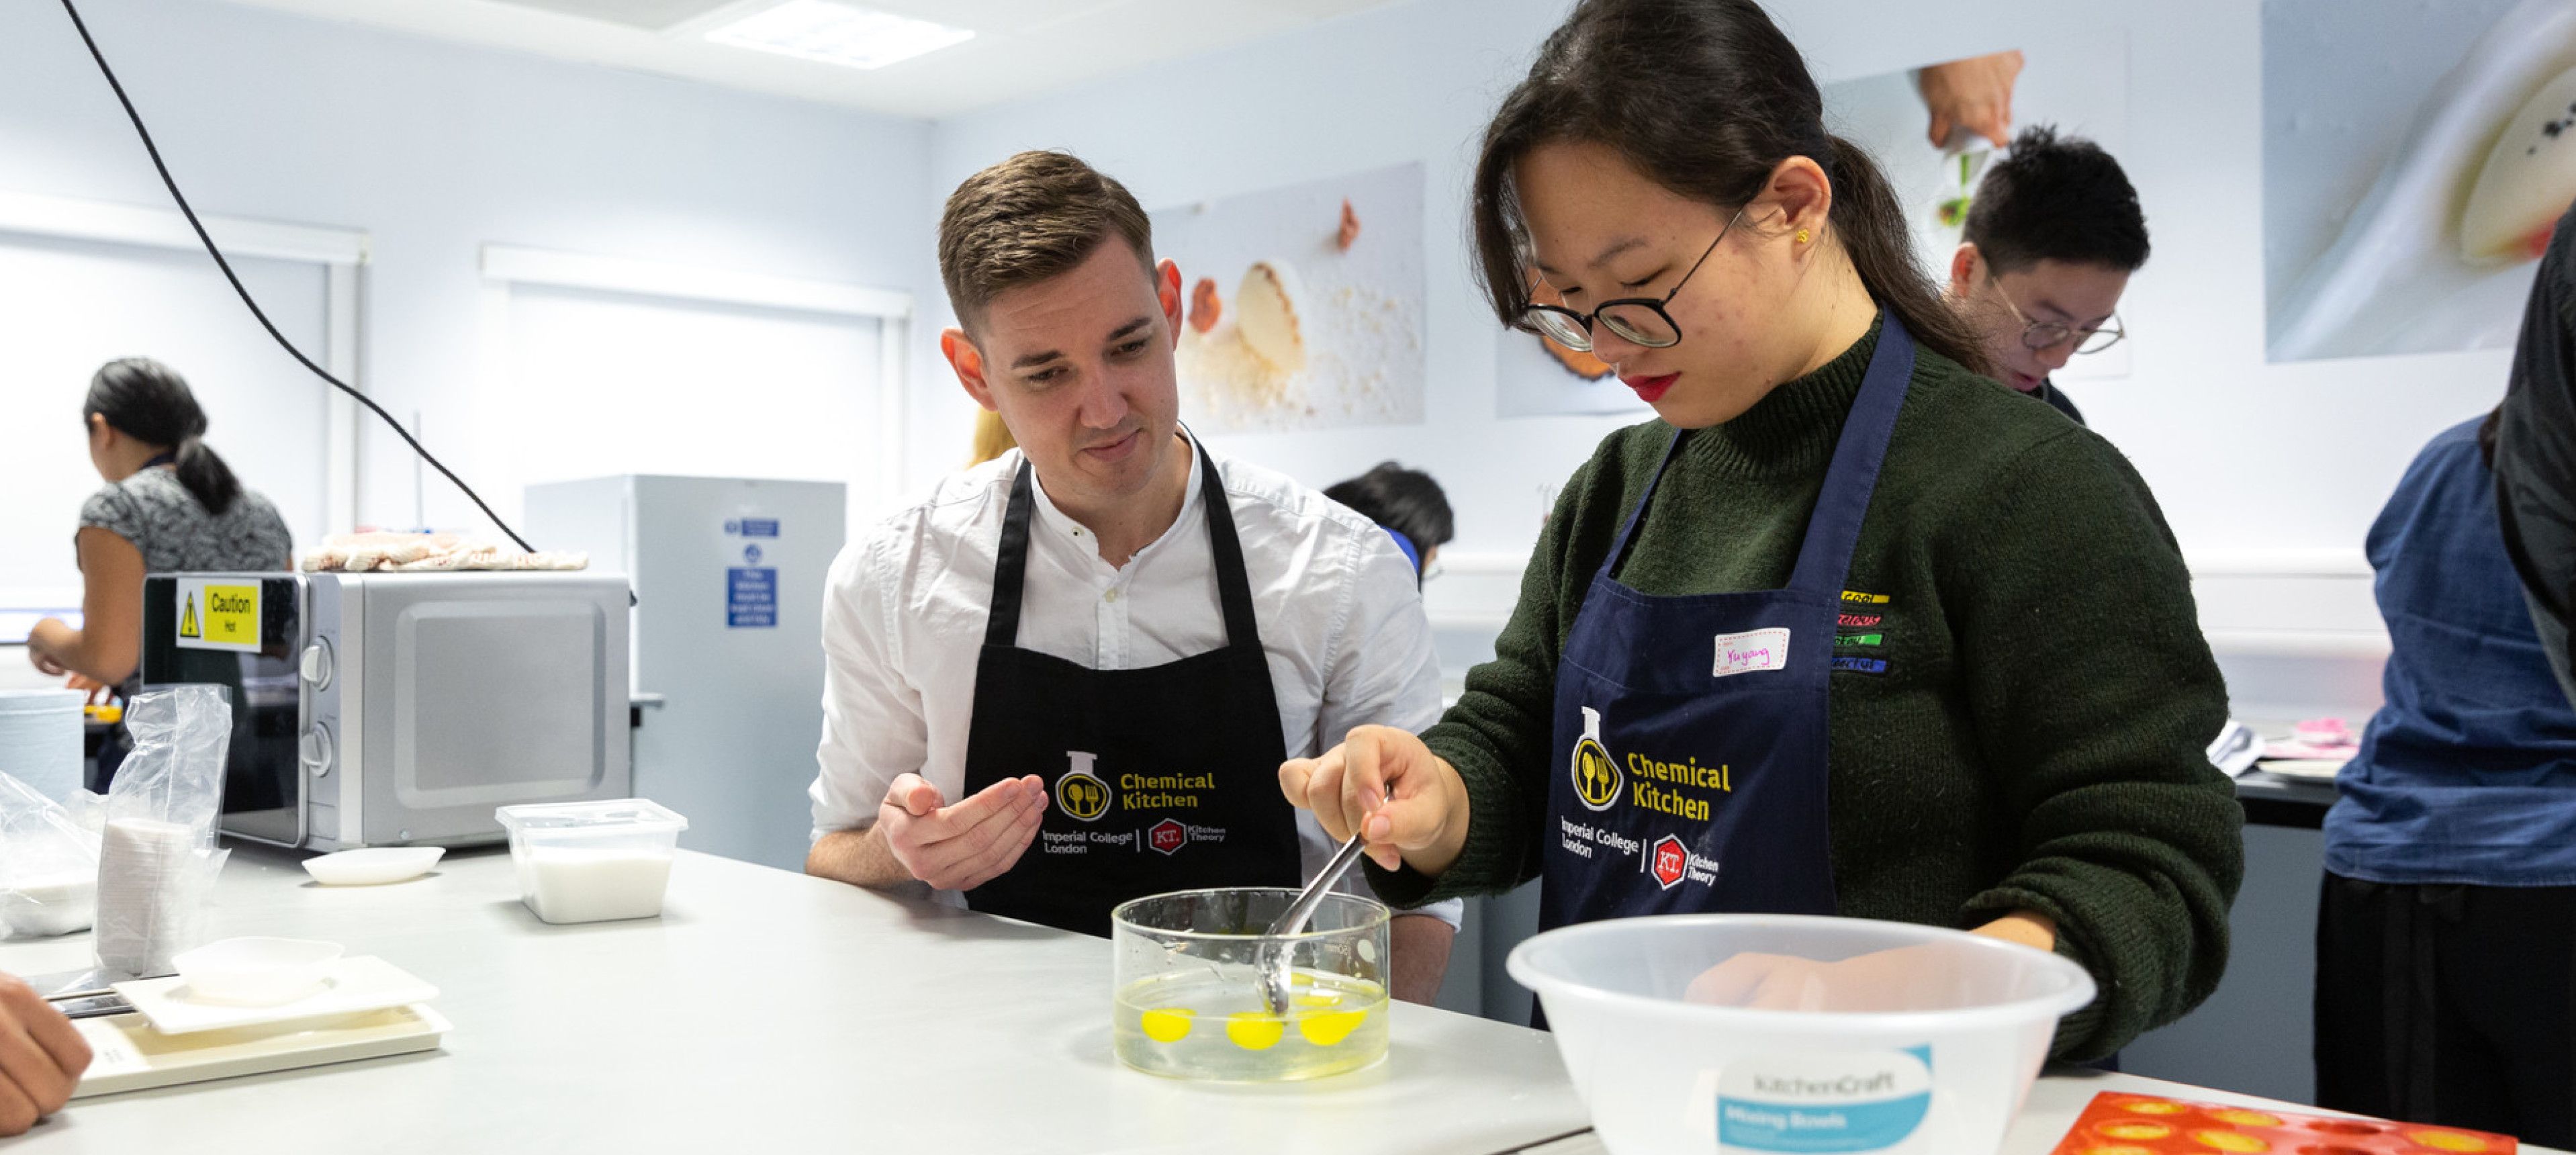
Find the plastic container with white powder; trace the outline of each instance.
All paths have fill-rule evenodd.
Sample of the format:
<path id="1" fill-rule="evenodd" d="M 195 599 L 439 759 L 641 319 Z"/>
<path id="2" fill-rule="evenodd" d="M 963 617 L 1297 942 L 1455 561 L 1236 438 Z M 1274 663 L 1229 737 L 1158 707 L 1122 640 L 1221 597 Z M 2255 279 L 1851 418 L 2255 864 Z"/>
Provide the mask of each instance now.
<path id="1" fill-rule="evenodd" d="M 495 815 L 507 832 L 524 904 L 544 922 L 560 924 L 656 917 L 660 914 L 678 836 L 688 825 L 686 818 L 646 799 L 625 799 L 574 803 L 501 806 Z"/>

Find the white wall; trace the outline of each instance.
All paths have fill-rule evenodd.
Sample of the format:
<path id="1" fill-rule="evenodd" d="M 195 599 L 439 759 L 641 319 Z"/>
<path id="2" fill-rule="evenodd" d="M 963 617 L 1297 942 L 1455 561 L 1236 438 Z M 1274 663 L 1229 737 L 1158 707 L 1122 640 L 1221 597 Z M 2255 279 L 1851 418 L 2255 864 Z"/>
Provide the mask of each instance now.
<path id="1" fill-rule="evenodd" d="M 326 521 L 326 401 L 318 391 L 275 388 L 275 346 L 245 315 L 216 269 L 201 253 L 0 234 L 0 331 L 41 337 L 0 340 L 0 427 L 13 435 L 0 450 L 0 543 L 0 609 L 56 610 L 81 606 L 80 581 L 72 547 L 73 514 L 99 486 L 77 418 L 88 381 L 104 361 L 144 350 L 187 369 L 193 391 L 210 413 L 231 416 L 209 431 L 243 482 L 269 497 L 299 541 L 319 532 Z M 319 349 L 325 337 L 325 270 L 320 264 L 247 258 L 234 267 L 288 337 Z M 23 636 L 21 629 L 0 630 L 0 640 Z"/>
<path id="2" fill-rule="evenodd" d="M 422 410 L 431 447 L 466 478 L 519 476 L 507 456 L 521 439 L 493 435 L 523 419 L 484 345 L 509 336 L 481 323 L 486 284 L 477 272 L 478 246 L 492 242 L 916 291 L 930 261 L 929 126 L 678 81 L 454 45 L 202 0 L 84 0 L 83 11 L 199 211 L 367 230 L 374 241 L 364 303 L 367 389 L 399 416 Z M 168 204 L 143 152 L 57 5 L 0 4 L 0 189 L 159 206 Z M 369 421 L 362 449 L 361 520 L 412 525 L 414 467 L 406 449 Z M 473 508 L 430 474 L 426 510 L 433 525 L 480 526 Z M 273 388 L 298 394 L 327 388 L 278 354 Z M 544 431 L 587 456 L 602 432 L 572 420 Z M 72 408 L 86 380 L 7 382 L 9 390 L 58 390 Z M 484 496 L 507 515 L 520 505 L 515 485 L 485 485 Z M 223 448 L 223 429 L 252 415 L 217 412 L 211 443 Z"/>
<path id="3" fill-rule="evenodd" d="M 2131 377 L 2071 388 L 2096 429 L 2132 456 L 2206 581 L 2205 614 L 2230 649 L 2265 650 L 2264 630 L 2302 626 L 2291 647 L 2368 654 L 2379 641 L 2357 550 L 2368 524 L 2413 452 L 2436 430 L 2482 411 L 2501 395 L 2508 357 L 2499 352 L 2277 365 L 2264 362 L 2260 5 L 2242 0 L 2115 0 L 2073 8 L 2039 0 L 1962 0 L 1928 20 L 1911 0 L 1775 0 L 1771 5 L 1824 84 L 2013 46 L 2036 54 L 2118 33 L 2127 41 L 2130 118 L 2120 156 L 2146 204 L 2156 251 L 2122 305 L 2133 338 Z M 930 172 L 936 191 L 1020 147 L 1069 147 L 1129 183 L 1149 208 L 1418 159 L 1428 169 L 1428 413 L 1424 425 L 1314 434 L 1232 435 L 1218 444 L 1322 485 L 1391 455 L 1439 475 L 1459 510 L 1458 554 L 1519 558 L 1537 533 L 1540 484 L 1566 475 L 1618 420 L 1494 417 L 1492 322 L 1469 281 L 1463 210 L 1476 137 L 1493 105 L 1568 6 L 1560 0 L 1418 0 L 1217 54 L 1152 67 L 1083 88 L 942 123 L 934 137 Z M 913 413 L 923 436 L 959 441 L 966 404 L 935 361 L 923 361 Z M 1434 606 L 1464 617 L 1490 613 L 1502 578 L 1434 583 Z M 2376 700 L 2366 669 L 2356 683 L 2362 711 Z M 2263 688 L 2263 698 L 2296 698 L 2294 686 Z M 944 304 L 925 298 L 925 329 Z"/>
<path id="4" fill-rule="evenodd" d="M 522 418 L 494 364 L 475 249 L 496 242 L 909 289 L 924 307 L 912 334 L 909 482 L 916 487 L 962 457 L 969 407 L 933 350 L 944 311 L 930 252 L 938 201 L 963 175 L 1023 146 L 1070 146 L 1128 181 L 1149 205 L 1174 204 L 1414 160 L 1427 166 L 1427 421 L 1413 427 L 1220 437 L 1220 445 L 1321 485 L 1393 456 L 1439 474 L 1461 512 L 1449 579 L 1432 587 L 1435 610 L 1458 622 L 1490 621 L 1505 606 L 1542 509 L 1540 488 L 1567 474 L 1619 419 L 1494 417 L 1492 325 L 1468 280 L 1461 209 L 1477 131 L 1565 5 L 1559 0 L 1419 0 L 930 126 L 193 0 L 90 0 L 90 18 L 204 210 L 367 230 L 375 243 L 367 285 L 368 387 L 398 414 L 424 410 L 430 438 L 468 478 L 520 475 L 502 428 Z M 2259 6 L 2239 0 L 2119 0 L 2086 8 L 2087 25 L 2038 0 L 1962 2 L 1928 23 L 1899 0 L 1782 0 L 1774 6 L 1825 83 L 1997 48 L 2126 40 L 2131 91 L 2122 156 L 2148 205 L 2157 253 L 2123 307 L 2133 333 L 2131 377 L 2072 387 L 2099 429 L 2138 461 L 2200 570 L 2209 617 L 2228 647 L 2262 650 L 2267 629 L 2368 653 L 2377 632 L 2354 558 L 2365 525 L 2415 447 L 2436 428 L 2481 410 L 2501 390 L 2502 352 L 2272 366 L 2263 361 Z M 57 9 L 32 3 L 0 9 L 0 189 L 159 205 L 149 167 Z M 409 525 L 414 469 L 397 441 L 367 427 L 360 516 Z M 430 478 L 429 521 L 470 526 L 472 510 Z M 280 357 L 276 388 L 319 389 Z M 601 432 L 574 425 L 547 432 L 575 447 Z M 519 496 L 501 484 L 485 495 L 509 511 Z M 70 381 L 14 385 L 77 391 Z"/>

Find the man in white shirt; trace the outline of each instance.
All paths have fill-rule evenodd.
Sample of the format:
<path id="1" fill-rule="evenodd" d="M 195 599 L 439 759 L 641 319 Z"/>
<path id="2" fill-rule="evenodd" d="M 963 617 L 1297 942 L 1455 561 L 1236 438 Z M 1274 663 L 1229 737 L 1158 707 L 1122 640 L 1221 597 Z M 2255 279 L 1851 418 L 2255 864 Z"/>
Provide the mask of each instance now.
<path id="1" fill-rule="evenodd" d="M 940 268 L 959 323 L 940 343 L 968 395 L 1000 416 L 1021 448 L 941 482 L 931 496 L 845 549 L 832 569 L 823 617 L 827 672 L 809 873 L 876 888 L 926 884 L 940 901 L 1101 935 L 1115 903 L 1152 893 L 1212 886 L 1299 886 L 1335 849 L 1309 815 L 1286 806 L 1275 777 L 1284 758 L 1311 756 L 1362 724 L 1425 729 L 1439 716 L 1438 672 L 1412 570 L 1389 536 L 1358 515 L 1277 474 L 1212 456 L 1180 427 L 1174 356 L 1184 305 L 1178 268 L 1153 259 L 1148 218 L 1121 185 L 1067 154 L 1027 152 L 969 178 L 948 200 L 940 226 Z M 1425 1003 L 1438 991 L 1455 923 L 1454 909 L 1395 920 L 1393 994 Z"/>

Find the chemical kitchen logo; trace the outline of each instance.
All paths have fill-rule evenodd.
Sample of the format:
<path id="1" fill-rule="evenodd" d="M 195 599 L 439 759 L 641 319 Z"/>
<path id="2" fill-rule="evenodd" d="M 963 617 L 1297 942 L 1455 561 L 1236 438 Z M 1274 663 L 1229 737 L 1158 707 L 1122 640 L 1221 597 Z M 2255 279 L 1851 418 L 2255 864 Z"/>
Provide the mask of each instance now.
<path id="1" fill-rule="evenodd" d="M 1178 852 L 1189 840 L 1188 829 L 1177 820 L 1168 818 L 1148 829 L 1147 842 L 1155 850 L 1168 856 Z"/>
<path id="2" fill-rule="evenodd" d="M 1622 779 L 1620 770 L 1600 740 L 1601 722 L 1599 711 L 1590 707 L 1579 707 L 1584 720 L 1584 734 L 1575 745 L 1570 762 L 1572 785 L 1580 801 L 1589 809 L 1596 812 L 1607 810 L 1618 801 Z"/>
<path id="3" fill-rule="evenodd" d="M 1092 822 L 1103 816 L 1109 809 L 1112 796 L 1109 784 L 1093 771 L 1096 755 L 1090 752 L 1068 751 L 1069 769 L 1056 779 L 1053 792 L 1058 806 L 1069 816 L 1084 822 Z"/>

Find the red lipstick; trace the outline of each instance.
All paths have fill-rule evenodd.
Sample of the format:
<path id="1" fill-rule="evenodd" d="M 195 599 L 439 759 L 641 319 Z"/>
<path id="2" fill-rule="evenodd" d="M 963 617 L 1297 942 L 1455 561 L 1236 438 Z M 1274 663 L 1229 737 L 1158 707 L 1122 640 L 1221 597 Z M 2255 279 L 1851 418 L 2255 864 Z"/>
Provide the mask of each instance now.
<path id="1" fill-rule="evenodd" d="M 1622 377 L 1622 382 L 1635 391 L 1642 400 L 1650 404 L 1660 399 L 1671 387 L 1678 377 L 1677 373 L 1645 377 Z"/>

